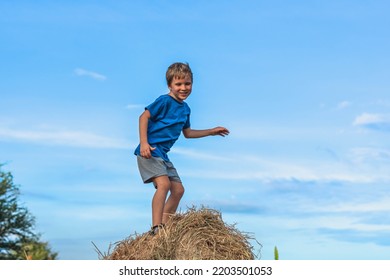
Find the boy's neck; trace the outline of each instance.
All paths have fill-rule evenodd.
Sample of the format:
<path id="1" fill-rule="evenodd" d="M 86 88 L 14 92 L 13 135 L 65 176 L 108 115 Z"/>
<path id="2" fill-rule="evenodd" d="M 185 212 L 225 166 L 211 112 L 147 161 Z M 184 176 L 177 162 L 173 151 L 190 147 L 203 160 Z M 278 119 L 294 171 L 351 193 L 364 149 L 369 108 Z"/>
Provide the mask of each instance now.
<path id="1" fill-rule="evenodd" d="M 176 101 L 180 103 L 183 103 L 184 101 L 178 99 L 174 96 L 175 95 L 170 92 L 167 94 L 174 99 Z"/>

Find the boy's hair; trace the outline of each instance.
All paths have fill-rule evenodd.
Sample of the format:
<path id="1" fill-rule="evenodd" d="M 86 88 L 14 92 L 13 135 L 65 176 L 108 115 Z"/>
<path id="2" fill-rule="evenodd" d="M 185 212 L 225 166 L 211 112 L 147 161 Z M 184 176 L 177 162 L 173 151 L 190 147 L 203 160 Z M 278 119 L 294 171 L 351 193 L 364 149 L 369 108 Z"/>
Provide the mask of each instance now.
<path id="1" fill-rule="evenodd" d="M 171 83 L 174 78 L 174 77 L 181 78 L 188 76 L 191 78 L 191 83 L 193 80 L 193 74 L 190 67 L 188 63 L 184 63 L 176 62 L 178 63 L 174 63 L 169 66 L 166 73 L 166 78 L 167 84 L 169 87 Z"/>

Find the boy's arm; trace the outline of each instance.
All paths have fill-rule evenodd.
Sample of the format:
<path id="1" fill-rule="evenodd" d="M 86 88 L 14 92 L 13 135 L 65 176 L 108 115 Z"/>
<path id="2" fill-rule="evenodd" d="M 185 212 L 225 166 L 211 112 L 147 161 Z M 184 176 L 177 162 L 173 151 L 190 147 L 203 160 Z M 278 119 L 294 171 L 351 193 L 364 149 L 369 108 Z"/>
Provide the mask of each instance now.
<path id="1" fill-rule="evenodd" d="M 139 127 L 140 147 L 140 155 L 145 158 L 151 158 L 151 151 L 155 150 L 157 148 L 149 146 L 147 135 L 148 123 L 151 116 L 149 111 L 145 110 L 141 115 L 139 119 Z"/>
<path id="2" fill-rule="evenodd" d="M 190 128 L 184 129 L 183 130 L 183 135 L 187 138 L 199 138 L 207 136 L 213 136 L 215 135 L 226 136 L 230 133 L 229 130 L 223 127 L 215 127 L 215 128 L 200 130 L 195 130 Z"/>

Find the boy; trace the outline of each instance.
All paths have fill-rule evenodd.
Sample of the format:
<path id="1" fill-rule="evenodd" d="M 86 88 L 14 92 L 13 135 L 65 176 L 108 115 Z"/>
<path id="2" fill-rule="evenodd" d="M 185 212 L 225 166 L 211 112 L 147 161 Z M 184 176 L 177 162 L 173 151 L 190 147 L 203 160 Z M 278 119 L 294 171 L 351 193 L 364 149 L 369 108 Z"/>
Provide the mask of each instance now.
<path id="1" fill-rule="evenodd" d="M 166 73 L 166 79 L 169 90 L 169 93 L 158 97 L 153 103 L 146 107 L 139 119 L 139 131 L 140 143 L 135 151 L 139 170 L 144 183 L 153 183 L 156 189 L 155 193 L 152 200 L 152 228 L 150 232 L 153 236 L 168 220 L 170 215 L 174 214 L 184 193 L 184 188 L 180 178 L 175 168 L 168 158 L 167 154 L 182 132 L 186 138 L 197 138 L 214 135 L 226 136 L 230 133 L 225 127 L 216 127 L 211 129 L 199 130 L 193 130 L 190 126 L 190 107 L 184 102 L 192 92 L 193 74 L 188 64 L 180 63 L 175 63 L 170 65 Z M 167 200 L 168 192 L 171 192 Z"/>

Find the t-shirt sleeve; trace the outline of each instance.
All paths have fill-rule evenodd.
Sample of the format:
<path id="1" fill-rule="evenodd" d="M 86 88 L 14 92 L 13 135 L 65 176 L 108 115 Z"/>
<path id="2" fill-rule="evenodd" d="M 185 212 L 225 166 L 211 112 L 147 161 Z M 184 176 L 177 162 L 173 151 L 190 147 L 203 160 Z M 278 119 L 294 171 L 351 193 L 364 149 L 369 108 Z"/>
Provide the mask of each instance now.
<path id="1" fill-rule="evenodd" d="M 163 98 L 157 98 L 155 101 L 146 107 L 144 109 L 149 111 L 151 116 L 151 120 L 156 121 L 157 118 L 158 120 L 158 116 L 162 114 L 164 110 L 165 106 L 165 102 L 166 103 Z"/>
<path id="2" fill-rule="evenodd" d="M 189 110 L 188 115 L 188 116 L 186 121 L 183 127 L 183 129 L 186 129 L 190 127 L 191 126 L 190 121 L 190 110 L 188 107 L 188 112 Z"/>

